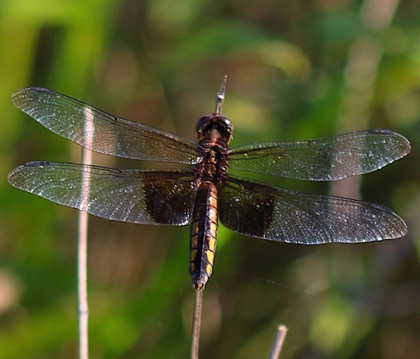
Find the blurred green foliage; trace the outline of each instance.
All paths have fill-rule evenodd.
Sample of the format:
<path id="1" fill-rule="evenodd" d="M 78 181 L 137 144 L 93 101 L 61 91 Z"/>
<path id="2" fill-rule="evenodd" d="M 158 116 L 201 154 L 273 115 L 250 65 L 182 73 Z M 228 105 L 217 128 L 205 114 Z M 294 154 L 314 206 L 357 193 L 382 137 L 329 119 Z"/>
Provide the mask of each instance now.
<path id="1" fill-rule="evenodd" d="M 404 134 L 413 144 L 413 153 L 407 158 L 379 172 L 364 177 L 361 191 L 365 199 L 392 207 L 407 220 L 411 232 L 406 238 L 382 243 L 309 247 L 288 245 L 241 237 L 221 228 L 214 276 L 205 290 L 201 347 L 201 358 L 260 358 L 266 356 L 277 323 L 285 323 L 290 329 L 281 358 L 417 358 L 420 348 L 419 214 L 420 210 L 418 151 L 420 139 L 420 9 L 416 0 L 402 2 L 394 9 L 379 1 L 210 1 L 56 0 L 1 0 L 0 5 L 0 147 L 0 358 L 75 358 L 77 351 L 76 253 L 76 212 L 13 189 L 6 182 L 7 173 L 19 163 L 38 159 L 80 162 L 80 149 L 44 129 L 11 105 L 10 94 L 21 87 L 35 85 L 51 88 L 124 117 L 134 119 L 193 138 L 196 119 L 213 110 L 215 95 L 224 74 L 229 76 L 224 112 L 235 124 L 234 146 L 254 142 L 313 138 L 359 128 L 388 128 Z M 188 270 L 188 228 L 164 228 L 115 223 L 93 218 L 90 227 L 90 349 L 92 358 L 184 358 L 188 356 L 193 295 Z M 272 183 L 310 191 L 326 191 L 325 186 L 268 179 Z M 97 156 L 96 163 L 112 166 L 141 166 L 146 165 Z M 389 9 L 389 22 L 379 22 Z"/>

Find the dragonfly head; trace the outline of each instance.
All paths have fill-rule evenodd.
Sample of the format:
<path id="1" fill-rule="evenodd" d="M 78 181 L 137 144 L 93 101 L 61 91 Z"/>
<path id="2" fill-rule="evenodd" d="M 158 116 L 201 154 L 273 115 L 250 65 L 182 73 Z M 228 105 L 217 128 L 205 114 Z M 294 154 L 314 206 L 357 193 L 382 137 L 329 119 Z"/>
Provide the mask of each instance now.
<path id="1" fill-rule="evenodd" d="M 223 116 L 214 114 L 201 117 L 198 121 L 196 126 L 197 136 L 198 140 L 201 141 L 207 139 L 211 139 L 216 142 L 223 141 L 227 145 L 229 144 L 232 138 L 233 130 L 233 125 L 229 119 Z"/>

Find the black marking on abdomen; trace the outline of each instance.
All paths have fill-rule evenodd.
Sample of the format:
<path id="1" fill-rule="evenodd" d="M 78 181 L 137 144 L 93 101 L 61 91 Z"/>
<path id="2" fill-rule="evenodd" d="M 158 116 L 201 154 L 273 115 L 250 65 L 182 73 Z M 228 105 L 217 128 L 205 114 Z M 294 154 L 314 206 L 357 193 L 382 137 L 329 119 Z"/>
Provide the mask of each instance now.
<path id="1" fill-rule="evenodd" d="M 203 289 L 211 276 L 213 271 L 214 256 L 216 250 L 218 223 L 217 198 L 218 194 L 217 189 L 214 183 L 209 181 L 203 181 L 200 186 L 197 193 L 196 202 L 193 215 L 193 221 L 191 226 L 190 245 L 190 272 L 194 285 L 196 289 Z"/>

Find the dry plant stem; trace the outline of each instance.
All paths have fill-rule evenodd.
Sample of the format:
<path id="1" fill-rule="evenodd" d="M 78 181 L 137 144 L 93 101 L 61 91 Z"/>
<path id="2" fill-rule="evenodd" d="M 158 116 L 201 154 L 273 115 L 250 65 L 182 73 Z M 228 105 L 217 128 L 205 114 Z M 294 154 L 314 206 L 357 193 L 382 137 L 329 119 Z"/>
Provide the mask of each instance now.
<path id="1" fill-rule="evenodd" d="M 193 314 L 192 329 L 192 334 L 191 355 L 191 359 L 199 359 L 199 342 L 200 336 L 201 320 L 202 304 L 203 292 L 203 288 L 199 288 L 195 290 L 195 297 Z"/>
<path id="2" fill-rule="evenodd" d="M 88 359 L 89 355 L 88 346 L 88 305 L 87 282 L 87 251 L 88 229 L 88 214 L 84 211 L 79 211 L 78 238 L 78 290 L 79 334 L 79 359 Z M 83 179 L 83 198 L 88 199 L 90 190 L 90 180 L 87 174 Z M 84 147 L 82 151 L 82 164 L 91 164 L 92 160 L 92 152 Z M 93 116 L 87 108 L 85 111 L 85 117 Z M 91 128 L 85 128 L 85 133 L 94 130 Z M 92 121 L 85 121 L 86 125 Z M 83 137 L 88 139 L 88 136 Z M 84 144 L 88 146 L 90 144 Z"/>
<path id="3" fill-rule="evenodd" d="M 337 125 L 337 132 L 348 132 L 365 128 L 369 128 L 368 122 L 371 116 L 371 109 L 375 88 L 375 83 L 377 76 L 378 69 L 383 53 L 380 37 L 389 27 L 399 4 L 399 0 L 365 0 L 361 9 L 360 16 L 360 20 L 364 30 L 364 34 L 356 39 L 351 46 L 349 52 L 344 76 L 344 83 L 341 98 L 342 98 L 338 114 Z M 331 194 L 336 195 L 353 198 L 360 198 L 359 190 L 361 178 L 357 175 L 341 181 L 337 181 L 331 184 Z"/>
<path id="4" fill-rule="evenodd" d="M 196 290 L 195 297 L 193 314 L 192 327 L 192 332 L 191 355 L 191 359 L 198 359 L 199 355 L 199 344 L 201 324 L 202 302 L 204 286 L 199 286 L 194 289 Z M 216 101 L 215 115 L 220 115 L 221 113 L 225 97 L 225 92 L 227 80 L 227 75 L 225 75 L 222 82 L 221 86 L 217 94 Z"/>
<path id="5" fill-rule="evenodd" d="M 87 242 L 88 216 L 86 212 L 81 211 L 79 215 L 78 251 L 78 291 L 79 335 L 79 359 L 88 359 L 88 313 L 87 290 Z"/>
<path id="6" fill-rule="evenodd" d="M 288 329 L 286 326 L 282 325 L 278 325 L 275 338 L 274 339 L 268 359 L 278 359 L 280 356 L 280 354 Z"/>

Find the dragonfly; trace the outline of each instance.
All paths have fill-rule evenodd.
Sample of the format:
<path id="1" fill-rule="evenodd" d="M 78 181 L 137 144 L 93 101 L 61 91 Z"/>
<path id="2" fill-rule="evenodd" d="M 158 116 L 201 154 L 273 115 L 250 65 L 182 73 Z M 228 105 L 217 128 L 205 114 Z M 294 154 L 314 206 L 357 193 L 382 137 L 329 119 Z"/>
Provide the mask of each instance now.
<path id="1" fill-rule="evenodd" d="M 403 237 L 407 232 L 407 225 L 395 212 L 381 205 L 342 197 L 307 193 L 271 186 L 230 174 L 230 169 L 310 181 L 331 181 L 375 171 L 407 155 L 410 151 L 410 143 L 404 136 L 388 130 L 376 129 L 347 133 L 311 140 L 284 142 L 256 143 L 229 148 L 233 132 L 233 123 L 221 114 L 225 94 L 226 76 L 218 93 L 215 112 L 200 118 L 196 124 L 197 142 L 157 128 L 118 117 L 65 95 L 44 88 L 32 87 L 19 90 L 12 95 L 14 105 L 51 131 L 86 148 L 104 154 L 130 159 L 183 164 L 181 169 L 127 169 L 103 167 L 92 165 L 43 161 L 28 162 L 12 170 L 8 176 L 9 183 L 16 188 L 32 193 L 64 206 L 72 207 L 109 220 L 152 225 L 190 226 L 190 272 L 195 289 L 204 289 L 213 272 L 219 220 L 226 228 L 243 235 L 273 241 L 309 245 L 329 243 L 354 243 L 378 241 Z"/>

